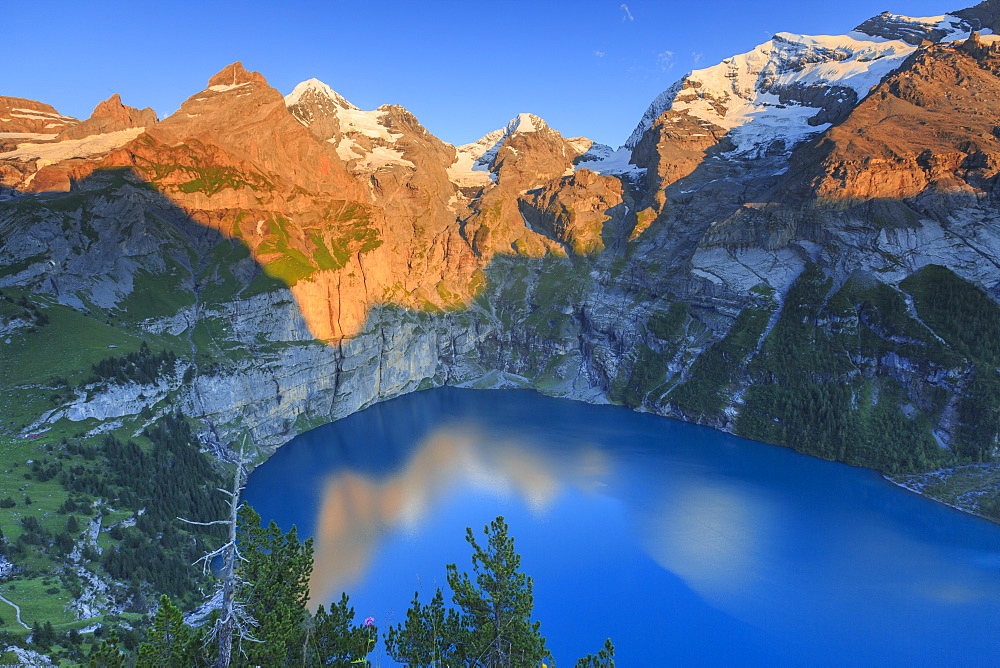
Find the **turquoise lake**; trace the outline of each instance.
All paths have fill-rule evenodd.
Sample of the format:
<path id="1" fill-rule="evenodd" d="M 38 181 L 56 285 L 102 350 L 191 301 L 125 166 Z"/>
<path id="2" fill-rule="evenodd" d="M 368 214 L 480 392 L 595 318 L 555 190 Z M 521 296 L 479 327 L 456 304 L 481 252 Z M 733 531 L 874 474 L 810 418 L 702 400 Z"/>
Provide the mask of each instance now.
<path id="1" fill-rule="evenodd" d="M 444 581 L 446 563 L 471 571 L 465 526 L 477 531 L 499 514 L 505 516 L 522 558 L 522 570 L 535 580 L 535 615 L 558 666 L 568 666 L 612 637 L 619 666 L 714 665 L 823 665 L 1000 666 L 1000 527 L 909 493 L 883 480 L 877 473 L 824 461 L 704 428 L 624 409 L 549 398 L 529 391 L 482 391 L 441 388 L 398 397 L 297 437 L 251 475 L 245 497 L 264 518 L 316 539 L 312 603 L 327 603 L 347 591 L 359 620 L 372 615 L 381 631 L 401 621 L 417 589 L 425 602 Z M 393 665 L 380 648 L 373 657 L 379 666 Z"/>

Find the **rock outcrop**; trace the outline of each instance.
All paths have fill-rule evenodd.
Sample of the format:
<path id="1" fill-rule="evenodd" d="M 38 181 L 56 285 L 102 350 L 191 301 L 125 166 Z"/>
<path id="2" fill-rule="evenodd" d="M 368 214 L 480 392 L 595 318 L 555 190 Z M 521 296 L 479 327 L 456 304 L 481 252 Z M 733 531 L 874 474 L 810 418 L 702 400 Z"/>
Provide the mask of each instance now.
<path id="1" fill-rule="evenodd" d="M 521 201 L 522 214 L 533 230 L 540 232 L 561 243 L 570 251 L 579 255 L 598 253 L 605 250 L 617 231 L 620 242 L 627 215 L 627 207 L 622 182 L 613 176 L 599 175 L 587 169 L 580 169 L 572 175 L 553 180 L 540 189 L 529 191 Z"/>
<path id="2" fill-rule="evenodd" d="M 56 109 L 47 104 L 23 98 L 0 96 L 0 140 L 10 141 L 9 133 L 18 134 L 51 135 L 55 136 L 60 132 L 79 123 L 77 119 L 60 114 Z"/>
<path id="3" fill-rule="evenodd" d="M 126 106 L 121 101 L 120 96 L 116 93 L 106 100 L 98 104 L 89 118 L 84 121 L 66 128 L 58 134 L 57 140 L 80 139 L 93 135 L 98 135 L 136 128 L 145 128 L 154 126 L 158 120 L 155 112 L 150 107 L 141 110 Z"/>

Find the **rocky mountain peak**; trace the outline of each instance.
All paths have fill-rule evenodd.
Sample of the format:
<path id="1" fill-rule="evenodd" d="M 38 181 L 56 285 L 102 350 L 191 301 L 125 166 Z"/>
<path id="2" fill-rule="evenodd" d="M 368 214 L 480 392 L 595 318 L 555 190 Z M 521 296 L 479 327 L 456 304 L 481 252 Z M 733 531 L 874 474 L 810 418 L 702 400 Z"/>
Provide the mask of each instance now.
<path id="1" fill-rule="evenodd" d="M 341 125 L 338 115 L 345 111 L 361 111 L 326 84 L 314 78 L 302 82 L 295 87 L 292 92 L 284 97 L 285 106 L 299 122 L 309 128 L 311 133 L 322 141 L 333 139 L 341 134 Z"/>
<path id="2" fill-rule="evenodd" d="M 954 16 L 967 20 L 976 31 L 990 30 L 995 33 L 1000 33 L 1000 0 L 986 0 L 972 7 L 954 12 Z"/>
<path id="3" fill-rule="evenodd" d="M 551 129 L 545 121 L 536 115 L 522 112 L 509 121 L 506 126 L 488 133 L 475 142 L 457 147 L 457 158 L 452 170 L 456 181 L 468 185 L 489 183 L 486 174 L 492 171 L 499 151 L 511 136 L 518 134 L 533 133 Z"/>
<path id="4" fill-rule="evenodd" d="M 105 134 L 133 128 L 140 128 L 149 127 L 158 122 L 158 118 L 154 110 L 150 108 L 140 109 L 133 108 L 123 104 L 119 95 L 115 93 L 109 98 L 103 101 L 96 106 L 89 119 L 78 124 L 67 128 L 59 134 L 59 139 L 80 139 L 88 136 Z"/>
<path id="5" fill-rule="evenodd" d="M 331 105 L 335 108 L 357 110 L 356 106 L 351 103 L 325 83 L 317 79 L 311 78 L 298 84 L 285 98 L 285 103 L 290 109 L 296 107 Z"/>
<path id="6" fill-rule="evenodd" d="M 238 61 L 224 68 L 210 79 L 208 83 L 208 87 L 213 90 L 219 88 L 230 88 L 249 83 L 267 83 L 264 77 L 259 72 L 246 70 L 241 62 Z"/>
<path id="7" fill-rule="evenodd" d="M 749 52 L 729 57 L 716 65 L 688 73 L 654 100 L 625 145 L 632 153 L 630 162 L 647 170 L 647 202 L 660 201 L 664 195 L 663 188 L 693 175 L 706 180 L 678 186 L 678 194 L 700 191 L 700 187 L 721 177 L 711 169 L 699 169 L 710 154 L 716 167 L 735 171 L 758 170 L 760 178 L 785 172 L 796 149 L 846 120 L 880 83 L 904 66 L 917 49 L 935 43 L 964 41 L 977 26 L 989 20 L 991 9 L 985 6 L 966 16 L 964 12 L 917 18 L 883 12 L 844 35 L 808 35 L 778 33 Z"/>
<path id="8" fill-rule="evenodd" d="M 1000 92 L 1000 36 L 973 34 L 959 45 L 932 45 L 917 52 L 907 65 L 884 80 L 842 123 L 830 129 L 813 147 L 804 147 L 789 173 L 794 175 L 787 187 L 789 202 L 814 197 L 823 206 L 838 208 L 857 206 L 862 202 L 904 200 L 928 216 L 945 216 L 947 211 L 994 196 L 1000 166 L 1000 152 L 994 131 L 1000 124 L 1000 115 L 992 102 Z"/>
<path id="9" fill-rule="evenodd" d="M 521 112 L 507 124 L 507 134 L 509 135 L 518 132 L 524 133 L 529 132 L 535 132 L 549 128 L 548 124 L 541 118 L 533 114 Z"/>
<path id="10" fill-rule="evenodd" d="M 92 117 L 99 116 L 113 117 L 119 113 L 124 107 L 119 94 L 115 93 L 110 97 L 97 105 L 92 113 Z"/>

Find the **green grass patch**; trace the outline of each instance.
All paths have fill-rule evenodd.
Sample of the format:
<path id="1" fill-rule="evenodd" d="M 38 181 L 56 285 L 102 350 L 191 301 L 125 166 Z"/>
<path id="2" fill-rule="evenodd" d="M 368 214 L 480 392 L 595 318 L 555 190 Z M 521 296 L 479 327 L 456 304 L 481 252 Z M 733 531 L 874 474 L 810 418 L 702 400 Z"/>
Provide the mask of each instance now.
<path id="1" fill-rule="evenodd" d="M 66 609 L 73 597 L 64 589 L 60 588 L 56 595 L 48 592 L 56 586 L 58 579 L 50 576 L 39 576 L 31 578 L 20 578 L 14 582 L 0 583 L 0 593 L 21 608 L 21 619 L 30 626 L 35 622 L 51 621 L 54 626 L 69 625 L 76 621 L 73 613 Z M 3 603 L 5 611 L 10 610 L 10 627 L 14 619 L 14 610 Z"/>
<path id="2" fill-rule="evenodd" d="M 281 290 L 287 290 L 289 286 L 283 281 L 272 276 L 265 271 L 262 271 L 251 280 L 240 294 L 246 298 Z"/>
<path id="3" fill-rule="evenodd" d="M 92 364 L 107 356 L 111 345 L 117 346 L 119 352 L 132 352 L 138 350 L 142 340 L 138 337 L 65 306 L 53 305 L 42 309 L 50 321 L 33 332 L 22 331 L 11 336 L 11 343 L 4 345 L 4 355 L 0 357 L 0 386 L 8 387 L 33 383 L 48 383 L 53 377 L 62 376 L 72 380 L 89 371 Z"/>
<path id="4" fill-rule="evenodd" d="M 256 252 L 269 276 L 290 286 L 320 270 L 339 270 L 345 266 L 353 253 L 367 253 L 379 247 L 382 243 L 377 230 L 370 226 L 370 218 L 366 210 L 356 203 L 341 202 L 330 207 L 321 217 L 322 227 L 307 228 L 304 235 L 293 234 L 299 230 L 286 217 L 276 216 L 267 221 L 267 238 L 257 247 Z"/>
<path id="5" fill-rule="evenodd" d="M 117 304 L 117 312 L 124 318 L 132 322 L 153 318 L 173 315 L 183 308 L 195 304 L 194 293 L 190 286 L 191 276 L 189 271 L 177 261 L 167 258 L 165 271 L 156 274 L 146 271 L 138 271 L 133 276 L 133 291 Z"/>

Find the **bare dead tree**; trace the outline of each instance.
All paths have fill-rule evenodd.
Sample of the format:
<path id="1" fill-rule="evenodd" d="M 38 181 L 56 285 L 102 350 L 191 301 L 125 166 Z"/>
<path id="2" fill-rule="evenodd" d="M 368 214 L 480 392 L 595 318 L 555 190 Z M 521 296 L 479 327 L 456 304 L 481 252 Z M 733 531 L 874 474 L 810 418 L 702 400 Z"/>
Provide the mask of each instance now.
<path id="1" fill-rule="evenodd" d="M 241 494 L 245 487 L 247 476 L 246 458 L 244 452 L 245 440 L 239 451 L 231 490 L 216 488 L 228 497 L 229 513 L 228 519 L 205 522 L 198 522 L 180 518 L 176 518 L 188 524 L 203 526 L 223 525 L 228 528 L 227 543 L 199 558 L 194 564 L 202 563 L 203 572 L 208 572 L 214 559 L 221 557 L 224 562 L 216 593 L 221 589 L 221 602 L 220 615 L 209 635 L 209 643 L 215 642 L 218 646 L 218 656 L 214 668 L 228 668 L 231 662 L 233 639 L 235 635 L 240 641 L 260 642 L 252 636 L 252 630 L 257 624 L 245 606 L 235 598 L 236 591 L 242 583 L 236 566 L 238 561 L 246 561 L 240 553 L 237 542 L 238 518 L 241 502 Z"/>

